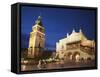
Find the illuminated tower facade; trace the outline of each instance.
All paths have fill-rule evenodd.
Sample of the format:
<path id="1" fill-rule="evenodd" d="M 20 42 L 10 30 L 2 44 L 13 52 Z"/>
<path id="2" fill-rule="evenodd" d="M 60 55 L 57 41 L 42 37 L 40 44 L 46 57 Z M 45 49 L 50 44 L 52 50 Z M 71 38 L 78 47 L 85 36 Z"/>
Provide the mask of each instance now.
<path id="1" fill-rule="evenodd" d="M 41 17 L 42 16 L 38 16 L 38 18 L 35 22 L 35 24 L 32 28 L 32 32 L 30 32 L 29 44 L 28 53 L 28 57 L 35 58 L 37 58 L 41 57 L 45 46 L 45 37 L 44 28 L 42 24 Z"/>

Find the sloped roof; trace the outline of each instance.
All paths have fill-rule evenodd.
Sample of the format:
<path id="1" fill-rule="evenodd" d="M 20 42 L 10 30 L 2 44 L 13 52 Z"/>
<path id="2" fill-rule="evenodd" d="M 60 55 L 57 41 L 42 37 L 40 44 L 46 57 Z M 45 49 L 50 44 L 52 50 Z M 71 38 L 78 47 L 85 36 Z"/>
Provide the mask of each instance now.
<path id="1" fill-rule="evenodd" d="M 67 38 L 67 43 L 70 43 L 78 41 L 85 40 L 87 39 L 82 32 L 72 32 Z"/>
<path id="2" fill-rule="evenodd" d="M 68 44 L 76 42 L 81 41 L 81 44 L 82 46 L 95 47 L 95 42 L 92 40 L 88 40 L 81 30 L 79 32 L 75 32 L 75 31 L 74 29 L 70 35 L 68 34 L 67 33 L 67 37 L 63 38 L 64 39 L 59 40 L 59 42 L 65 44 L 63 43 Z"/>

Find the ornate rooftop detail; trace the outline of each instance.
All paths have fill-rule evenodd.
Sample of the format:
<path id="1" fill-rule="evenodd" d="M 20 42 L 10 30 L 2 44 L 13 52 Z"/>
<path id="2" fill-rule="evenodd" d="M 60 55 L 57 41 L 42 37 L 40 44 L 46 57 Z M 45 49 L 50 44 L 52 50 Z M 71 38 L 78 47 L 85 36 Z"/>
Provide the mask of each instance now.
<path id="1" fill-rule="evenodd" d="M 41 22 L 42 18 L 41 16 L 38 16 L 38 18 L 35 22 L 35 24 L 37 24 L 41 26 L 42 26 L 42 20 Z"/>

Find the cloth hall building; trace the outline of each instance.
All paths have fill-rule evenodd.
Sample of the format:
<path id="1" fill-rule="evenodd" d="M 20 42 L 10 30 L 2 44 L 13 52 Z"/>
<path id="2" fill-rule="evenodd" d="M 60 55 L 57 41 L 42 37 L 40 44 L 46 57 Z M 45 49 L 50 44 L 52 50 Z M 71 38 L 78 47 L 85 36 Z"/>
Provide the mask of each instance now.
<path id="1" fill-rule="evenodd" d="M 94 40 L 88 40 L 84 34 L 83 33 L 81 29 L 80 28 L 79 32 L 75 32 L 75 31 L 74 29 L 70 35 L 67 33 L 67 37 L 64 38 L 59 40 L 60 41 L 56 43 L 56 56 L 62 59 L 63 58 L 64 59 L 77 61 L 77 62 L 81 60 L 89 60 L 87 59 L 91 60 L 89 59 L 94 60 L 95 58 L 95 44 Z"/>

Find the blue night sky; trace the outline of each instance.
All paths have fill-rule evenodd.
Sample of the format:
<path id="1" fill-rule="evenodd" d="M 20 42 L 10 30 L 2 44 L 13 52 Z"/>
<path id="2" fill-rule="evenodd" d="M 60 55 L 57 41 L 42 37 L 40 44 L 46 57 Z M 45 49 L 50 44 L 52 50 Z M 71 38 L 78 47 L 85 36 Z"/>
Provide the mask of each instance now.
<path id="1" fill-rule="evenodd" d="M 22 43 L 21 41 L 21 45 L 24 49 L 25 46 L 27 49 L 29 40 L 29 34 L 32 30 L 32 26 L 35 24 L 35 20 L 36 21 L 38 16 L 41 15 L 42 19 L 42 22 L 45 29 L 45 31 L 46 37 L 45 35 L 46 43 L 46 48 L 49 48 L 54 49 L 56 45 L 56 42 L 58 42 L 60 38 L 61 39 L 65 37 L 67 33 L 71 34 L 72 30 L 75 29 L 77 33 L 81 27 L 81 29 L 88 39 L 95 39 L 95 19 L 96 15 L 95 10 L 85 10 L 75 9 L 55 8 L 39 7 L 23 6 L 21 9 L 21 37 L 22 35 L 21 39 Z"/>

